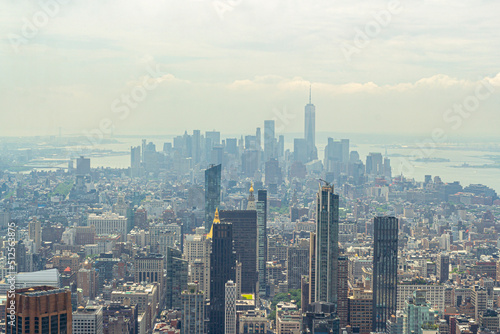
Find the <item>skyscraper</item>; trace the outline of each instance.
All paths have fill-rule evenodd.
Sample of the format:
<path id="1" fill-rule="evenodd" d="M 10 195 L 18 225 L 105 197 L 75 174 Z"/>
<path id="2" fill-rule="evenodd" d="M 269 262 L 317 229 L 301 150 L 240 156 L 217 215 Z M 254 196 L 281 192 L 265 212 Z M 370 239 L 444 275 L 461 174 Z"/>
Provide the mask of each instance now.
<path id="1" fill-rule="evenodd" d="M 397 305 L 397 287 L 398 247 L 398 219 L 390 216 L 374 217 L 374 245 L 373 268 L 373 301 L 372 332 L 384 332 L 386 329 L 386 322 L 392 314 L 395 314 Z"/>
<path id="2" fill-rule="evenodd" d="M 220 204 L 221 184 L 221 164 L 213 166 L 205 170 L 205 230 L 210 231 L 212 223 L 214 219 L 214 213 Z"/>
<path id="3" fill-rule="evenodd" d="M 315 144 L 315 106 L 311 102 L 311 89 L 310 87 L 309 103 L 305 107 L 305 127 L 304 138 L 306 142 L 307 150 L 307 161 L 309 161 L 317 159 L 317 150 Z"/>
<path id="4" fill-rule="evenodd" d="M 348 315 L 349 311 L 348 298 L 348 257 L 340 256 L 338 262 L 338 269 L 339 267 L 338 276 L 338 294 L 337 307 L 336 311 L 340 321 L 340 327 L 343 328 L 348 324 Z"/>
<path id="5" fill-rule="evenodd" d="M 183 291 L 181 296 L 182 304 L 182 321 L 181 334 L 204 334 L 204 292 L 199 290 L 199 285 L 196 283 L 189 283 L 187 290 Z"/>
<path id="6" fill-rule="evenodd" d="M 309 282 L 308 286 L 309 290 L 308 295 L 308 299 L 309 303 L 315 302 L 316 298 L 316 233 L 310 231 L 309 260 Z"/>
<path id="7" fill-rule="evenodd" d="M 139 146 L 135 147 L 131 147 L 131 160 L 130 177 L 135 178 L 133 177 L 138 177 L 140 176 L 141 158 L 141 148 L 142 147 Z"/>
<path id="8" fill-rule="evenodd" d="M 27 333 L 48 333 L 63 334 L 72 333 L 72 314 L 71 291 L 64 289 L 59 289 L 47 286 L 37 286 L 28 288 L 16 289 L 15 294 L 9 294 L 6 305 L 6 333 L 11 334 L 18 333 L 22 334 Z M 14 319 L 10 318 L 11 311 L 10 307 L 12 307 L 15 315 Z"/>
<path id="9" fill-rule="evenodd" d="M 200 130 L 193 130 L 192 140 L 192 153 L 193 163 L 195 164 L 199 163 L 201 155 L 201 135 Z"/>
<path id="10" fill-rule="evenodd" d="M 267 248 L 267 190 L 260 189 L 258 192 L 256 207 L 257 209 L 257 240 L 258 244 L 257 247 L 257 268 L 258 272 L 259 296 L 263 298 L 266 294 L 267 279 L 266 274 Z"/>
<path id="11" fill-rule="evenodd" d="M 167 274 L 165 288 L 166 286 L 166 306 L 170 309 L 180 310 L 182 308 L 181 293 L 187 288 L 188 274 L 188 261 L 182 258 L 182 252 L 175 248 L 167 247 L 166 265 L 167 269 Z"/>
<path id="12" fill-rule="evenodd" d="M 236 334 L 236 306 L 237 292 L 236 294 L 237 289 L 236 284 L 230 280 L 225 285 L 225 334 Z"/>
<path id="13" fill-rule="evenodd" d="M 275 157 L 275 132 L 275 121 L 273 120 L 265 120 L 264 123 L 264 158 L 265 162 L 274 157 Z"/>
<path id="14" fill-rule="evenodd" d="M 79 158 L 77 158 L 77 164 L 76 171 L 76 175 L 86 175 L 90 174 L 91 169 L 90 166 L 90 158 L 86 158 L 82 156 Z"/>
<path id="15" fill-rule="evenodd" d="M 449 255 L 442 253 L 441 252 L 438 256 L 437 261 L 437 273 L 439 280 L 440 284 L 446 282 L 449 278 L 449 264 L 450 258 L 449 260 Z"/>
<path id="16" fill-rule="evenodd" d="M 316 295 L 315 302 L 337 303 L 338 277 L 338 265 L 339 249 L 338 245 L 339 211 L 339 196 L 334 193 L 333 185 L 327 184 L 321 187 L 317 195 L 316 252 L 316 276 L 315 280 L 316 286 Z"/>
<path id="17" fill-rule="evenodd" d="M 215 212 L 211 231 L 207 236 L 212 239 L 212 249 L 210 257 L 210 284 L 209 327 L 208 334 L 224 334 L 225 330 L 225 283 L 230 280 L 235 281 L 236 277 L 235 266 L 236 261 L 233 250 L 233 227 L 231 223 L 220 223 L 218 211 Z"/>
<path id="18" fill-rule="evenodd" d="M 234 243 L 233 247 L 235 252 L 236 260 L 242 264 L 242 276 L 241 289 L 242 293 L 256 293 L 257 275 L 257 214 L 256 210 L 222 210 L 220 213 L 220 221 L 225 222 L 232 223 L 232 236 Z"/>
<path id="19" fill-rule="evenodd" d="M 42 228 L 41 227 L 41 222 L 35 218 L 30 222 L 29 223 L 29 239 L 33 241 L 34 243 L 34 253 L 38 254 L 39 250 L 40 250 L 42 238 L 41 235 Z"/>
<path id="20" fill-rule="evenodd" d="M 301 244 L 288 247 L 287 252 L 287 281 L 289 290 L 301 288 L 301 277 L 304 275 L 308 275 L 309 267 L 309 245 L 306 241 L 306 244 Z"/>

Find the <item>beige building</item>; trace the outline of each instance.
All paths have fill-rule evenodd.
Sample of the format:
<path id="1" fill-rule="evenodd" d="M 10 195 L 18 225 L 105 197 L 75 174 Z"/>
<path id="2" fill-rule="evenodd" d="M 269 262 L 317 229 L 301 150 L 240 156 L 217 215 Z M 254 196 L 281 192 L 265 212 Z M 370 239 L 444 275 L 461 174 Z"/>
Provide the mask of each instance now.
<path id="1" fill-rule="evenodd" d="M 439 310 L 440 312 L 444 312 L 445 304 L 445 286 L 438 284 L 398 284 L 397 289 L 397 310 L 402 311 L 405 307 L 405 302 L 408 298 L 412 296 L 414 291 L 421 290 L 426 291 L 426 300 L 430 303 L 432 308 Z"/>
<path id="2" fill-rule="evenodd" d="M 265 311 L 261 310 L 250 310 L 240 315 L 239 320 L 239 333 L 267 333 L 270 327 L 270 323 L 266 316 Z"/>
<path id="3" fill-rule="evenodd" d="M 349 296 L 349 317 L 348 322 L 352 328 L 359 328 L 359 334 L 365 334 L 372 332 L 372 308 L 373 310 L 372 302 L 373 294 L 371 290 L 366 290 L 359 288 L 355 288 L 353 291 L 353 296 Z"/>
<path id="4" fill-rule="evenodd" d="M 143 285 L 134 283 L 132 284 L 128 283 L 117 287 L 117 289 L 111 293 L 111 301 L 121 303 L 125 305 L 132 305 L 136 304 L 138 308 L 138 312 L 145 324 L 147 328 L 151 329 L 153 327 L 155 319 L 160 309 L 160 297 L 158 285 L 157 283 Z"/>

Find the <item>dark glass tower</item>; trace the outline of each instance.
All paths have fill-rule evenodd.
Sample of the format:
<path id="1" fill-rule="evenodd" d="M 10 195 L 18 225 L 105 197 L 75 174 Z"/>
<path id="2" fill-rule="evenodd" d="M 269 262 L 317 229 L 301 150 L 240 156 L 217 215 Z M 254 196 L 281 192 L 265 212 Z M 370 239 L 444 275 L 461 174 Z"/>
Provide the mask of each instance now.
<path id="1" fill-rule="evenodd" d="M 267 249 L 267 190 L 258 190 L 258 196 L 256 205 L 257 213 L 257 236 L 258 240 L 257 253 L 257 267 L 258 271 L 259 293 L 260 297 L 266 297 L 266 291 L 267 282 L 266 273 Z"/>
<path id="2" fill-rule="evenodd" d="M 386 321 L 390 318 L 391 314 L 395 314 L 397 305 L 397 278 L 398 256 L 398 220 L 394 217 L 385 216 L 374 218 L 374 245 L 373 268 L 373 289 L 372 332 L 384 332 L 386 329 Z"/>
<path id="3" fill-rule="evenodd" d="M 225 334 L 225 283 L 230 280 L 235 281 L 236 277 L 235 262 L 235 258 L 233 250 L 233 244 L 232 223 L 220 223 L 217 211 L 216 212 L 210 235 L 212 239 L 212 248 L 210 256 L 210 294 L 209 317 L 209 334 Z"/>
<path id="4" fill-rule="evenodd" d="M 220 219 L 222 223 L 232 223 L 232 228 L 233 248 L 235 252 L 236 260 L 239 261 L 242 265 L 241 289 L 242 293 L 256 293 L 257 273 L 257 214 L 256 210 L 222 210 L 220 213 Z"/>
<path id="5" fill-rule="evenodd" d="M 334 193 L 333 185 L 328 185 L 321 187 L 317 195 L 317 210 L 316 249 L 316 276 L 315 280 L 316 288 L 316 295 L 315 302 L 337 303 L 338 277 L 338 265 L 339 249 L 338 245 L 339 217 L 339 196 Z"/>
<path id="6" fill-rule="evenodd" d="M 437 273 L 439 280 L 440 284 L 446 282 L 449 278 L 449 263 L 450 259 L 448 254 L 441 253 L 438 255 L 437 262 Z"/>
<path id="7" fill-rule="evenodd" d="M 205 170 L 205 231 L 210 231 L 211 226 L 214 219 L 214 213 L 220 204 L 221 184 L 221 165 L 212 166 Z"/>

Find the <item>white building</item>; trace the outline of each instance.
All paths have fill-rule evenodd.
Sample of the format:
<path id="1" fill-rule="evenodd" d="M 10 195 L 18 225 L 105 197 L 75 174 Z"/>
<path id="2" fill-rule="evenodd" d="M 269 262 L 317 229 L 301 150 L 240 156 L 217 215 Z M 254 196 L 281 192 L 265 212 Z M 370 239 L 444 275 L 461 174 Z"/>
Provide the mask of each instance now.
<path id="1" fill-rule="evenodd" d="M 88 306 L 86 307 L 80 306 L 75 313 L 73 311 L 72 320 L 73 334 L 103 334 L 103 313 L 102 306 Z"/>
<path id="2" fill-rule="evenodd" d="M 440 312 L 444 312 L 445 304 L 445 286 L 437 284 L 425 284 L 421 285 L 417 284 L 398 284 L 397 289 L 397 311 L 403 311 L 405 307 L 405 303 L 409 297 L 413 296 L 413 292 L 418 290 L 422 290 L 426 291 L 426 300 L 430 303 L 431 307 L 440 311 Z"/>
<path id="3" fill-rule="evenodd" d="M 117 234 L 121 236 L 121 240 L 126 240 L 127 232 L 127 218 L 114 213 L 106 212 L 101 215 L 89 214 L 88 219 L 88 226 L 94 225 L 96 230 L 96 235 L 104 235 Z"/>
<path id="4" fill-rule="evenodd" d="M 236 334 L 236 300 L 237 288 L 235 283 L 230 279 L 225 285 L 225 334 Z"/>

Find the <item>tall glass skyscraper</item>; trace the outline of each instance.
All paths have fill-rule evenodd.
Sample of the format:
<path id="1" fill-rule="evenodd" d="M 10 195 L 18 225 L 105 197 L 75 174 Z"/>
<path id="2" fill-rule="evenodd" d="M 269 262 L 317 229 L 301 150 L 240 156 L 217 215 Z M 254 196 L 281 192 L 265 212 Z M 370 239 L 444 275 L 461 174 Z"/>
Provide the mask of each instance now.
<path id="1" fill-rule="evenodd" d="M 257 243 L 258 241 L 257 249 L 257 258 L 258 276 L 259 290 L 258 292 L 260 297 L 266 297 L 266 288 L 267 284 L 266 273 L 267 249 L 267 190 L 260 189 L 262 190 L 258 190 L 258 194 L 256 206 L 257 214 Z"/>
<path id="2" fill-rule="evenodd" d="M 305 107 L 305 126 L 304 137 L 306 142 L 307 150 L 307 161 L 309 161 L 317 159 L 317 150 L 315 144 L 315 106 L 311 102 L 311 93 L 310 91 L 309 102 Z"/>
<path id="3" fill-rule="evenodd" d="M 275 125 L 275 121 L 273 120 L 265 120 L 264 123 L 264 156 L 265 162 L 274 157 L 275 157 Z"/>
<path id="4" fill-rule="evenodd" d="M 214 213 L 220 204 L 221 184 L 221 165 L 210 166 L 212 167 L 205 170 L 205 231 L 210 231 L 214 217 Z"/>
<path id="5" fill-rule="evenodd" d="M 315 270 L 316 274 L 315 280 L 316 288 L 316 295 L 315 302 L 337 303 L 338 277 L 338 264 L 339 250 L 338 243 L 339 221 L 339 196 L 334 193 L 333 185 L 328 184 L 321 187 L 317 195 L 316 250 L 316 266 Z"/>
<path id="6" fill-rule="evenodd" d="M 236 281 L 236 262 L 235 255 L 233 251 L 233 246 L 232 223 L 221 223 L 216 212 L 211 231 L 209 235 L 212 239 L 212 249 L 210 257 L 210 284 L 209 329 L 208 333 L 213 334 L 225 334 L 225 285 L 229 280 Z"/>
<path id="7" fill-rule="evenodd" d="M 398 222 L 397 218 L 388 216 L 374 217 L 374 245 L 373 268 L 373 289 L 372 332 L 385 332 L 386 328 L 386 321 L 390 318 L 391 314 L 395 314 L 397 305 L 397 278 L 398 256 Z"/>
<path id="8" fill-rule="evenodd" d="M 257 280 L 257 236 L 258 232 L 257 223 L 257 214 L 256 210 L 220 210 L 220 221 L 223 223 L 232 223 L 232 233 L 233 247 L 237 261 L 241 263 L 242 265 L 241 289 L 242 293 L 255 293 Z"/>

